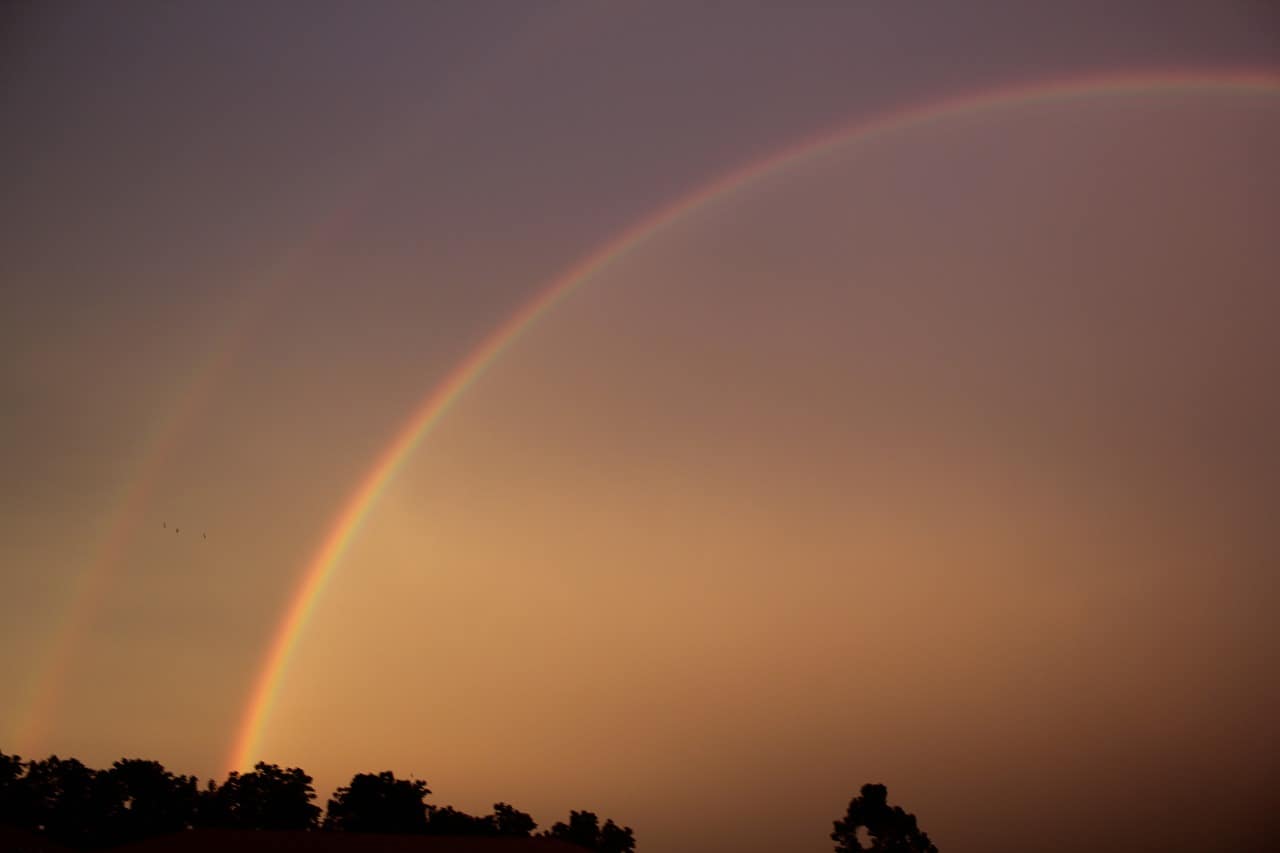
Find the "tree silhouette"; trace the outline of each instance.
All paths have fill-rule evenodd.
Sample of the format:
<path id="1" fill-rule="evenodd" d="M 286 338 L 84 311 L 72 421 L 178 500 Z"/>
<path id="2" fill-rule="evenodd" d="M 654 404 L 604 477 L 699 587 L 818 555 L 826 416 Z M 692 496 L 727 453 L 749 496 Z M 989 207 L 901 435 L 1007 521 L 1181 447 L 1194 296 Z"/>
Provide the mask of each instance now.
<path id="1" fill-rule="evenodd" d="M 184 830 L 193 825 L 196 818 L 197 783 L 195 777 L 175 776 L 157 762 L 138 759 L 126 759 L 115 762 L 110 770 L 103 774 L 113 806 L 111 837 L 117 841 L 133 840 Z"/>
<path id="2" fill-rule="evenodd" d="M 10 755 L 0 752 L 0 824 L 15 826 L 24 825 L 24 815 L 29 814 L 29 806 L 26 802 L 23 780 L 25 769 L 19 755 Z"/>
<path id="3" fill-rule="evenodd" d="M 338 788 L 333 798 L 328 801 L 325 828 L 357 832 L 396 833 L 419 833 L 427 831 L 427 807 L 425 797 L 431 793 L 424 780 L 399 780 L 389 770 L 378 774 L 355 774 L 348 786 Z"/>
<path id="4" fill-rule="evenodd" d="M 859 795 L 851 800 L 844 818 L 834 822 L 834 830 L 829 837 L 836 842 L 835 853 L 853 853 L 866 850 L 888 853 L 938 853 L 927 834 L 918 828 L 916 817 L 897 806 L 889 806 L 887 802 L 887 787 L 882 784 L 864 784 Z M 859 836 L 859 830 L 865 831 L 868 846 L 864 847 Z"/>
<path id="5" fill-rule="evenodd" d="M 211 781 L 206 791 L 201 792 L 200 825 L 221 828 L 248 829 L 300 830 L 316 828 L 320 809 L 313 802 L 315 795 L 311 777 L 298 768 L 282 769 L 276 765 L 259 762 L 252 772 L 242 774 L 232 771 L 221 787 Z"/>
<path id="6" fill-rule="evenodd" d="M 28 762 L 0 751 L 0 849 L 18 841 L 39 845 L 41 838 L 71 848 L 98 848 L 197 829 L 308 831 L 320 828 L 312 778 L 300 769 L 259 763 L 248 773 L 231 772 L 222 784 L 210 779 L 202 789 L 195 777 L 172 774 L 156 761 L 123 758 L 104 771 L 90 768 L 75 759 L 50 758 Z M 496 802 L 490 815 L 475 816 L 449 806 L 431 806 L 424 801 L 431 792 L 425 781 L 397 779 L 392 772 L 356 775 L 329 800 L 323 830 L 427 835 L 531 837 L 538 826 L 531 816 L 504 802 Z M 599 853 L 634 853 L 634 832 L 607 819 L 602 827 L 595 813 L 573 811 L 568 823 L 558 823 L 537 837 L 562 840 Z"/>
<path id="7" fill-rule="evenodd" d="M 607 819 L 601 830 L 597 848 L 600 853 L 631 853 L 635 848 L 634 831 L 629 827 L 619 827 L 611 819 Z"/>
<path id="8" fill-rule="evenodd" d="M 475 816 L 456 809 L 451 806 L 431 807 L 427 828 L 428 833 L 434 835 L 461 836 L 487 836 L 496 834 L 495 828 L 490 818 Z"/>
<path id="9" fill-rule="evenodd" d="M 70 846 L 89 846 L 110 842 L 110 826 L 115 804 L 109 778 L 104 774 L 87 767 L 76 759 L 61 759 L 54 755 L 45 760 L 26 762 L 26 771 L 21 780 L 22 799 L 28 812 L 21 826 L 42 832 L 55 842 Z"/>
<path id="10" fill-rule="evenodd" d="M 494 811 L 490 818 L 496 835 L 509 836 L 528 837 L 538 826 L 529 814 L 522 812 L 503 802 L 494 803 Z"/>
<path id="11" fill-rule="evenodd" d="M 620 828 L 610 818 L 602 828 L 595 813 L 587 811 L 571 811 L 569 823 L 557 822 L 541 836 L 556 839 L 581 846 L 599 853 L 629 853 L 635 849 L 635 841 L 633 831 L 630 827 Z"/>

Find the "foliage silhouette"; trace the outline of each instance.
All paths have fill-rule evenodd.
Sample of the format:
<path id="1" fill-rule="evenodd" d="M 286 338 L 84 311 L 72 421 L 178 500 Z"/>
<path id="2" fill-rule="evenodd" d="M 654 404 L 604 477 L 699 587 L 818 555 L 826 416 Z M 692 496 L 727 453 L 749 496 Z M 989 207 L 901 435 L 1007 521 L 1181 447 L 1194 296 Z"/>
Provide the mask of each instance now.
<path id="1" fill-rule="evenodd" d="M 609 818 L 602 828 L 595 813 L 585 811 L 571 811 L 569 824 L 558 822 L 549 830 L 543 833 L 543 837 L 553 838 L 575 844 L 600 853 L 629 853 L 635 849 L 634 831 L 629 827 L 620 828 Z"/>
<path id="2" fill-rule="evenodd" d="M 260 763 L 249 773 L 230 772 L 222 784 L 210 779 L 202 789 L 195 777 L 172 774 L 156 761 L 123 758 L 104 771 L 90 768 L 75 759 L 50 758 L 30 761 L 0 752 L 0 824 L 70 848 L 98 848 L 196 829 L 313 831 L 318 830 L 428 835 L 531 837 L 538 826 L 531 816 L 502 801 L 494 804 L 492 814 L 476 816 L 451 807 L 425 803 L 431 792 L 425 781 L 397 779 L 392 772 L 357 774 L 330 799 L 321 825 L 311 777 L 300 769 Z M 635 848 L 634 832 L 609 820 L 602 826 L 594 813 L 573 811 L 568 824 L 559 823 L 536 837 L 560 839 L 600 853 L 631 853 Z"/>
<path id="3" fill-rule="evenodd" d="M 18 826 L 22 820 L 22 816 L 28 812 L 25 795 L 25 787 L 23 781 L 25 771 L 23 763 L 19 755 L 10 755 L 0 752 L 0 824 Z"/>
<path id="4" fill-rule="evenodd" d="M 197 824 L 204 827 L 238 829 L 303 830 L 317 828 L 320 808 L 314 804 L 315 794 L 311 777 L 298 768 L 282 769 L 276 765 L 259 762 L 252 772 L 242 774 L 233 771 L 221 786 L 211 781 L 201 795 L 202 801 Z"/>
<path id="5" fill-rule="evenodd" d="M 157 762 L 138 759 L 125 759 L 116 762 L 105 774 L 107 789 L 104 793 L 109 797 L 113 808 L 111 836 L 118 840 L 134 840 L 183 830 L 191 827 L 195 821 L 198 792 L 196 777 L 175 776 Z"/>
<path id="6" fill-rule="evenodd" d="M 87 846 L 109 840 L 109 809 L 98 773 L 74 759 L 61 759 L 54 755 L 45 760 L 28 762 L 23 780 L 25 804 L 29 809 L 25 826 L 43 832 L 56 843 L 77 846 Z"/>
<path id="7" fill-rule="evenodd" d="M 449 806 L 429 805 L 425 800 L 431 793 L 426 781 L 397 779 L 390 770 L 375 774 L 356 774 L 348 785 L 339 788 L 328 802 L 323 828 L 334 831 L 461 836 L 529 836 L 537 826 L 531 816 L 505 803 L 496 803 L 492 814 L 484 816 L 472 815 Z"/>
<path id="8" fill-rule="evenodd" d="M 496 835 L 503 836 L 528 837 L 536 829 L 537 825 L 530 815 L 521 811 L 503 802 L 494 803 L 494 812 L 490 817 Z"/>
<path id="9" fill-rule="evenodd" d="M 887 802 L 887 787 L 882 784 L 864 784 L 859 795 L 851 800 L 843 819 L 835 821 L 831 839 L 836 842 L 835 853 L 850 853 L 867 850 L 888 853 L 938 853 L 927 834 L 918 828 L 916 817 L 897 806 L 889 806 Z M 859 830 L 865 830 L 869 845 L 864 847 L 859 837 Z"/>
<path id="10" fill-rule="evenodd" d="M 355 774 L 349 785 L 339 788 L 328 802 L 324 826 L 328 829 L 358 832 L 393 833 L 421 833 L 427 830 L 427 807 L 425 797 L 431 793 L 424 780 L 399 780 L 389 770 L 378 774 Z"/>
<path id="11" fill-rule="evenodd" d="M 488 817 L 475 816 L 456 809 L 451 806 L 431 807 L 428 823 L 427 832 L 433 835 L 462 836 L 487 836 L 496 834 L 492 823 Z"/>

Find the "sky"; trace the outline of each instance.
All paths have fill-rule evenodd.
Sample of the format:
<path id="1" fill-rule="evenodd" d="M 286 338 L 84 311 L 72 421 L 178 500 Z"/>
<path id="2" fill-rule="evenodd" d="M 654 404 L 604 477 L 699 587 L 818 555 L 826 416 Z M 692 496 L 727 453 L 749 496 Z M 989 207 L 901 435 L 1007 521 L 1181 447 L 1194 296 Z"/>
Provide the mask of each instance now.
<path id="1" fill-rule="evenodd" d="M 0 12 L 0 473 L 0 751 L 105 764 L 124 756 L 157 759 L 173 771 L 220 778 L 246 757 L 307 769 L 323 797 L 358 771 L 427 778 L 437 801 L 480 813 L 503 799 L 546 825 L 584 807 L 635 828 L 640 851 L 817 852 L 863 782 L 883 782 L 944 851 L 1241 850 L 1275 834 L 1280 776 L 1278 573 L 1280 294 L 1280 12 L 1269 2 L 885 3 L 291 2 L 249 3 L 7 3 Z M 286 620 L 352 496 L 378 470 L 385 475 L 291 634 Z M 394 440 L 442 387 L 461 387 L 407 451 L 380 469 Z M 572 278 L 531 323 L 529 305 Z M 835 132 L 890 116 L 874 135 Z"/>

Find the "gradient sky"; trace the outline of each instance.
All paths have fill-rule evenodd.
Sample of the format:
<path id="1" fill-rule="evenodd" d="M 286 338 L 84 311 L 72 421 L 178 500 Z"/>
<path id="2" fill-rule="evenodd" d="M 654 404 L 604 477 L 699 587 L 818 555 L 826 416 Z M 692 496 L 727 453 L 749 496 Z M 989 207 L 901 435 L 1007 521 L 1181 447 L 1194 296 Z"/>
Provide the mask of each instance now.
<path id="1" fill-rule="evenodd" d="M 527 331 L 421 443 L 368 517 L 302 634 L 263 734 L 261 758 L 311 771 L 323 797 L 354 773 L 387 769 L 428 779 L 438 802 L 478 811 L 506 799 L 547 825 L 582 807 L 635 827 L 640 851 L 818 851 L 860 784 L 881 780 L 945 851 L 1242 850 L 1280 830 L 1279 539 L 1280 83 L 1272 94 L 1166 92 L 993 109 L 835 150 L 718 198 L 608 268 Z M 0 750 L 105 764 L 125 755 L 159 759 L 175 771 L 222 777 L 266 650 L 310 557 L 359 479 L 420 400 L 546 283 L 628 227 L 731 170 L 863 117 L 967 93 L 1096 74 L 1280 67 L 1280 14 L 1270 2 L 880 3 L 121 3 L 8 3 L 0 14 L 0 475 Z"/>

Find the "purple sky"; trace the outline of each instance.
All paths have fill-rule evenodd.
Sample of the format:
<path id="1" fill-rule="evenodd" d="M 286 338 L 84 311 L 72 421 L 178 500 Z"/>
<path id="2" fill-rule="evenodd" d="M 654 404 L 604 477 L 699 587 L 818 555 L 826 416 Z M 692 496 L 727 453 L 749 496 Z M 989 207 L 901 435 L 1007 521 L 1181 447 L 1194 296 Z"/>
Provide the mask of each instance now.
<path id="1" fill-rule="evenodd" d="M 1243 850 L 1277 830 L 1276 543 L 1270 511 L 1280 490 L 1275 341 L 1280 95 L 1165 94 L 974 115 L 822 158 L 707 207 L 635 252 L 533 328 L 424 442 L 370 518 L 306 630 L 264 741 L 265 758 L 311 770 L 323 795 L 356 772 L 388 769 L 429 779 L 440 801 L 479 811 L 504 798 L 548 824 L 584 807 L 636 827 L 642 852 L 829 850 L 826 832 L 863 781 L 883 781 L 945 851 Z M 262 657 L 304 565 L 346 495 L 421 397 L 551 278 L 623 230 L 720 175 L 860 118 L 919 103 L 1039 81 L 1146 70 L 1280 68 L 1280 7 L 1268 2 L 683 3 L 389 2 L 118 2 L 6 3 L 0 14 L 0 591 L 0 679 L 18 699 L 0 703 L 0 750 L 105 763 L 137 754 L 203 777 L 220 775 Z M 210 531 L 209 548 L 158 535 L 161 522 Z M 529 710 L 506 718 L 511 698 L 476 672 L 501 673 Z"/>

